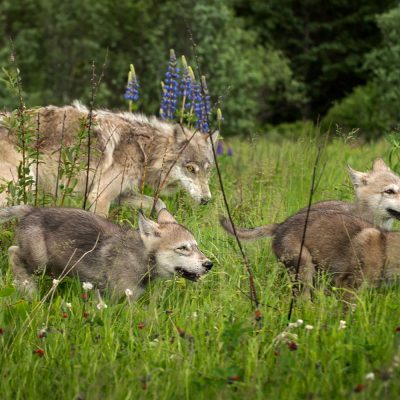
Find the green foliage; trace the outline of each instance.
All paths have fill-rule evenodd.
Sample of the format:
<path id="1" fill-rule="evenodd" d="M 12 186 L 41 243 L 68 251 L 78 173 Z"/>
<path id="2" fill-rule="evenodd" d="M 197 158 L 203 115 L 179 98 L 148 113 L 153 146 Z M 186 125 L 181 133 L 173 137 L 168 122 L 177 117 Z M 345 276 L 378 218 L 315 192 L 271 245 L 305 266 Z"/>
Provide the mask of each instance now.
<path id="1" fill-rule="evenodd" d="M 283 115 L 277 110 L 277 115 L 291 121 L 300 117 L 316 120 L 326 113 L 333 101 L 337 101 L 347 95 L 353 87 L 366 83 L 369 73 L 363 68 L 364 56 L 375 47 L 379 46 L 380 36 L 375 16 L 389 9 L 396 4 L 395 0 L 346 2 L 340 0 L 316 1 L 275 0 L 263 1 L 255 0 L 247 1 L 235 0 L 238 14 L 246 18 L 248 28 L 257 30 L 260 43 L 271 45 L 275 48 L 281 50 L 288 59 L 295 79 L 304 84 L 306 100 L 305 105 L 296 109 L 283 110 Z"/>
<path id="2" fill-rule="evenodd" d="M 321 281 L 313 304 L 296 303 L 293 320 L 304 319 L 304 324 L 288 331 L 286 317 L 290 299 L 287 274 L 272 254 L 270 240 L 262 240 L 244 244 L 255 275 L 262 319 L 257 321 L 247 296 L 248 280 L 232 238 L 226 235 L 216 222 L 225 211 L 215 174 L 212 179 L 213 200 L 207 207 L 194 205 L 186 194 L 182 193 L 174 199 L 166 199 L 169 209 L 194 233 L 201 249 L 215 261 L 215 267 L 197 284 L 179 279 L 153 282 L 139 301 L 131 304 L 124 298 L 117 303 L 104 296 L 108 309 L 98 310 L 99 298 L 94 290 L 89 292 L 87 302 L 82 297 L 83 289 L 76 278 L 60 283 L 53 298 L 41 303 L 36 299 L 31 303 L 12 289 L 12 278 L 5 255 L 11 241 L 8 235 L 15 230 L 9 226 L 2 226 L 0 264 L 0 361 L 2 376 L 1 397 L 5 399 L 142 399 L 290 399 L 397 398 L 400 389 L 399 368 L 396 362 L 399 350 L 400 291 L 397 286 L 364 289 L 358 294 L 356 311 L 345 314 L 337 297 L 327 294 L 325 283 Z M 261 139 L 242 141 L 230 139 L 236 155 L 221 159 L 221 166 L 230 204 L 238 224 L 248 226 L 280 221 L 307 204 L 312 168 L 315 157 L 315 142 L 307 139 L 277 143 Z M 352 194 L 345 167 L 347 162 L 358 170 L 367 170 L 375 156 L 386 156 L 389 146 L 382 142 L 356 147 L 335 139 L 327 148 L 320 165 L 326 165 L 314 201 L 331 198 L 350 199 Z M 126 218 L 136 222 L 136 212 L 126 210 Z M 46 281 L 42 286 L 42 296 L 50 291 Z M 375 380 L 366 380 L 366 373 L 375 372 Z M 346 320 L 346 329 L 339 329 L 340 320 Z M 305 324 L 313 325 L 314 330 L 305 330 Z"/>
<path id="3" fill-rule="evenodd" d="M 362 135 L 369 139 L 374 139 L 390 132 L 397 126 L 400 121 L 399 113 L 400 101 L 400 95 L 398 89 L 400 85 L 400 74 L 398 66 L 400 62 L 400 46 L 398 39 L 400 32 L 400 7 L 396 7 L 388 12 L 377 17 L 378 24 L 382 34 L 382 44 L 366 56 L 365 67 L 371 71 L 372 77 L 368 84 L 364 86 L 356 87 L 350 95 L 335 104 L 329 111 L 324 119 L 324 124 L 336 124 L 346 130 L 359 128 Z"/>
<path id="4" fill-rule="evenodd" d="M 358 134 L 369 139 L 375 139 L 380 137 L 387 132 L 388 128 L 389 114 L 386 109 L 382 107 L 380 95 L 380 91 L 376 85 L 372 83 L 364 86 L 356 87 L 350 95 L 335 104 L 329 111 L 323 120 L 323 128 L 327 129 L 331 127 L 346 133 L 356 129 L 358 130 Z"/>

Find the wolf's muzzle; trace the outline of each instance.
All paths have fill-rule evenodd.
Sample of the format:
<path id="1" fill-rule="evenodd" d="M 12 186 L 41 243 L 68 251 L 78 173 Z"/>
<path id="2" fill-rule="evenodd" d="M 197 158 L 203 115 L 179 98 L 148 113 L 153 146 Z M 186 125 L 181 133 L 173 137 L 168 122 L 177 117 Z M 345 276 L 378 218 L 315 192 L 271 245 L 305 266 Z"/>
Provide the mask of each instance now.
<path id="1" fill-rule="evenodd" d="M 207 271 L 211 270 L 212 266 L 213 268 L 213 263 L 211 261 L 207 261 L 202 264 L 202 265 Z"/>

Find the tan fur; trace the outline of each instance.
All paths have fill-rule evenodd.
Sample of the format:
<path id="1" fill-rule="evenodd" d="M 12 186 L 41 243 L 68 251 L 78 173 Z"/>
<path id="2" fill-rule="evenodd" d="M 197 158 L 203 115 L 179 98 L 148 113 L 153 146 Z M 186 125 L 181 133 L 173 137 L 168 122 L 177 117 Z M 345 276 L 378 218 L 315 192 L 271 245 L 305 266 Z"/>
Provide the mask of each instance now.
<path id="1" fill-rule="evenodd" d="M 67 276 L 78 276 L 83 281 L 89 281 L 103 291 L 107 286 L 115 296 L 122 296 L 128 288 L 136 299 L 142 293 L 149 280 L 158 277 L 168 278 L 177 273 L 190 280 L 196 280 L 211 269 L 212 263 L 199 249 L 191 232 L 177 222 L 166 209 L 160 210 L 157 222 L 149 220 L 140 212 L 139 217 L 139 230 L 135 230 L 123 228 L 101 217 L 80 209 L 52 208 L 35 208 L 25 205 L 0 209 L 0 223 L 15 218 L 21 218 L 17 231 L 17 246 L 9 247 L 9 260 L 18 289 L 32 297 L 36 291 L 36 285 L 32 275 L 36 272 L 44 272 L 58 279 Z"/>
<path id="2" fill-rule="evenodd" d="M 316 270 L 324 270 L 332 274 L 335 286 L 347 289 L 357 289 L 364 281 L 375 286 L 383 280 L 400 278 L 400 232 L 391 232 L 375 227 L 366 221 L 340 211 L 312 209 L 309 216 L 303 250 L 301 254 L 299 273 L 299 281 L 304 285 L 303 293 L 308 296 Z M 299 262 L 302 234 L 306 217 L 305 213 L 297 213 L 276 227 L 272 246 L 275 254 L 293 275 Z"/>
<path id="3" fill-rule="evenodd" d="M 153 198 L 137 196 L 143 181 L 156 190 L 171 166 L 172 170 L 162 191 L 168 194 L 182 186 L 199 203 L 206 204 L 211 198 L 208 184 L 210 169 L 214 166 L 210 142 L 210 136 L 197 133 L 189 143 L 192 132 L 178 125 L 131 113 L 115 113 L 105 110 L 95 110 L 93 114 L 92 138 L 93 144 L 92 151 L 89 194 L 90 209 L 98 214 L 107 215 L 111 202 L 119 195 L 129 193 L 137 194 L 125 200 L 138 207 L 152 207 Z M 47 193 L 55 193 L 63 123 L 65 115 L 63 138 L 63 146 L 67 147 L 72 145 L 76 133 L 82 124 L 87 122 L 88 110 L 77 102 L 74 106 L 56 107 L 50 106 L 37 109 L 40 125 L 42 162 L 39 168 L 39 186 Z M 0 128 L 0 143 L 7 152 L 0 154 L 0 176 L 7 180 L 17 175 L 16 170 L 22 156 L 14 150 L 14 132 L 6 125 L 4 118 Z M 77 191 L 83 194 L 85 189 L 86 172 L 82 171 L 78 177 Z M 187 144 L 176 165 L 172 167 L 180 152 Z M 161 201 L 158 205 L 158 209 L 163 209 L 164 205 Z M 216 140 L 217 133 L 212 136 L 212 140 Z M 10 154 L 9 158 L 4 157 L 5 153 Z"/>
<path id="4" fill-rule="evenodd" d="M 379 227 L 387 229 L 391 228 L 393 219 L 400 219 L 400 177 L 393 173 L 386 165 L 382 159 L 376 159 L 373 163 L 373 169 L 369 172 L 360 172 L 356 171 L 349 166 L 348 169 L 356 194 L 356 202 L 350 203 L 339 201 L 326 201 L 318 202 L 312 205 L 312 210 L 335 210 L 357 216 Z M 239 238 L 247 240 L 274 236 L 278 224 L 271 224 L 249 229 L 236 227 L 236 232 Z M 221 224 L 226 231 L 233 235 L 233 229 L 229 221 L 225 219 L 221 219 Z M 298 212 L 303 213 L 307 211 L 307 207 Z M 394 193 L 387 193 L 388 190 Z"/>

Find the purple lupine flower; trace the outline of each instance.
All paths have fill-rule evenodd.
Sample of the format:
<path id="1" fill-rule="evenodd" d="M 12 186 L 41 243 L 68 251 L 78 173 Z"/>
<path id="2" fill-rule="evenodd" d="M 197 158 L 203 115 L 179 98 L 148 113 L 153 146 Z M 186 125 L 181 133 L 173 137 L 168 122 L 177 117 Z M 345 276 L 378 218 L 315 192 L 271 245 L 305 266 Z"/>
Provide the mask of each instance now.
<path id="1" fill-rule="evenodd" d="M 209 122 L 209 118 L 211 111 L 210 102 L 210 98 L 206 81 L 205 76 L 202 76 L 201 81 L 201 85 L 199 89 L 200 95 L 200 100 L 199 98 L 200 104 L 199 109 L 196 113 L 197 119 L 196 129 L 198 129 L 202 132 L 207 133 L 210 131 Z"/>
<path id="2" fill-rule="evenodd" d="M 166 74 L 163 86 L 163 91 L 160 114 L 162 119 L 173 119 L 177 108 L 177 100 L 179 89 L 178 79 L 179 77 L 179 69 L 177 66 L 177 62 L 174 50 L 172 48 L 170 51 L 170 57 Z"/>
<path id="3" fill-rule="evenodd" d="M 229 146 L 227 151 L 227 155 L 229 156 L 233 156 L 233 151 L 232 147 Z"/>
<path id="4" fill-rule="evenodd" d="M 219 140 L 217 146 L 216 152 L 218 156 L 224 155 L 223 154 L 224 150 L 223 148 L 223 144 L 221 140 Z"/>
<path id="5" fill-rule="evenodd" d="M 126 90 L 124 96 L 126 100 L 133 101 L 137 101 L 139 98 L 139 83 L 135 73 L 134 67 L 131 63 L 130 68 L 130 70 L 128 74 L 128 82 L 126 88 Z"/>
<path id="6" fill-rule="evenodd" d="M 194 77 L 193 73 L 188 65 L 184 56 L 182 56 L 183 71 L 181 85 L 181 94 L 185 101 L 184 108 L 189 110 L 192 106 L 194 101 L 195 96 L 194 89 Z"/>

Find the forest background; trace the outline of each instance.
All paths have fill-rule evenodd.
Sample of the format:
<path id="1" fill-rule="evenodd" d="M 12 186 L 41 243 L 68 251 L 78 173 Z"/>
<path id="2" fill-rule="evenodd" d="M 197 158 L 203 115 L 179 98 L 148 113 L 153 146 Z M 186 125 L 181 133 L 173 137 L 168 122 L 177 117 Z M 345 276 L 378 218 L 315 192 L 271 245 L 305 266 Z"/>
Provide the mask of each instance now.
<path id="1" fill-rule="evenodd" d="M 368 139 L 377 138 L 396 129 L 400 119 L 399 65 L 400 61 L 400 6 L 394 0 L 360 0 L 356 1 L 332 0 L 322 2 L 310 0 L 245 0 L 162 0 L 115 1 L 109 0 L 72 0 L 65 2 L 46 0 L 1 0 L 0 5 L 0 64 L 4 78 L 10 67 L 10 37 L 14 41 L 15 52 L 23 81 L 24 99 L 28 106 L 68 104 L 75 99 L 89 100 L 91 91 L 92 60 L 96 65 L 98 75 L 104 73 L 94 106 L 118 109 L 127 106 L 123 96 L 129 64 L 134 63 L 141 87 L 139 110 L 147 114 L 158 114 L 161 94 L 160 84 L 165 70 L 170 48 L 174 48 L 177 56 L 185 54 L 191 63 L 195 63 L 189 31 L 193 34 L 202 71 L 207 77 L 213 103 L 220 104 L 224 114 L 224 135 L 257 133 L 275 136 L 297 137 L 310 123 L 342 131 L 357 128 L 360 135 Z M 0 108 L 9 109 L 16 108 L 18 99 L 8 91 L 7 85 L 0 85 Z"/>

